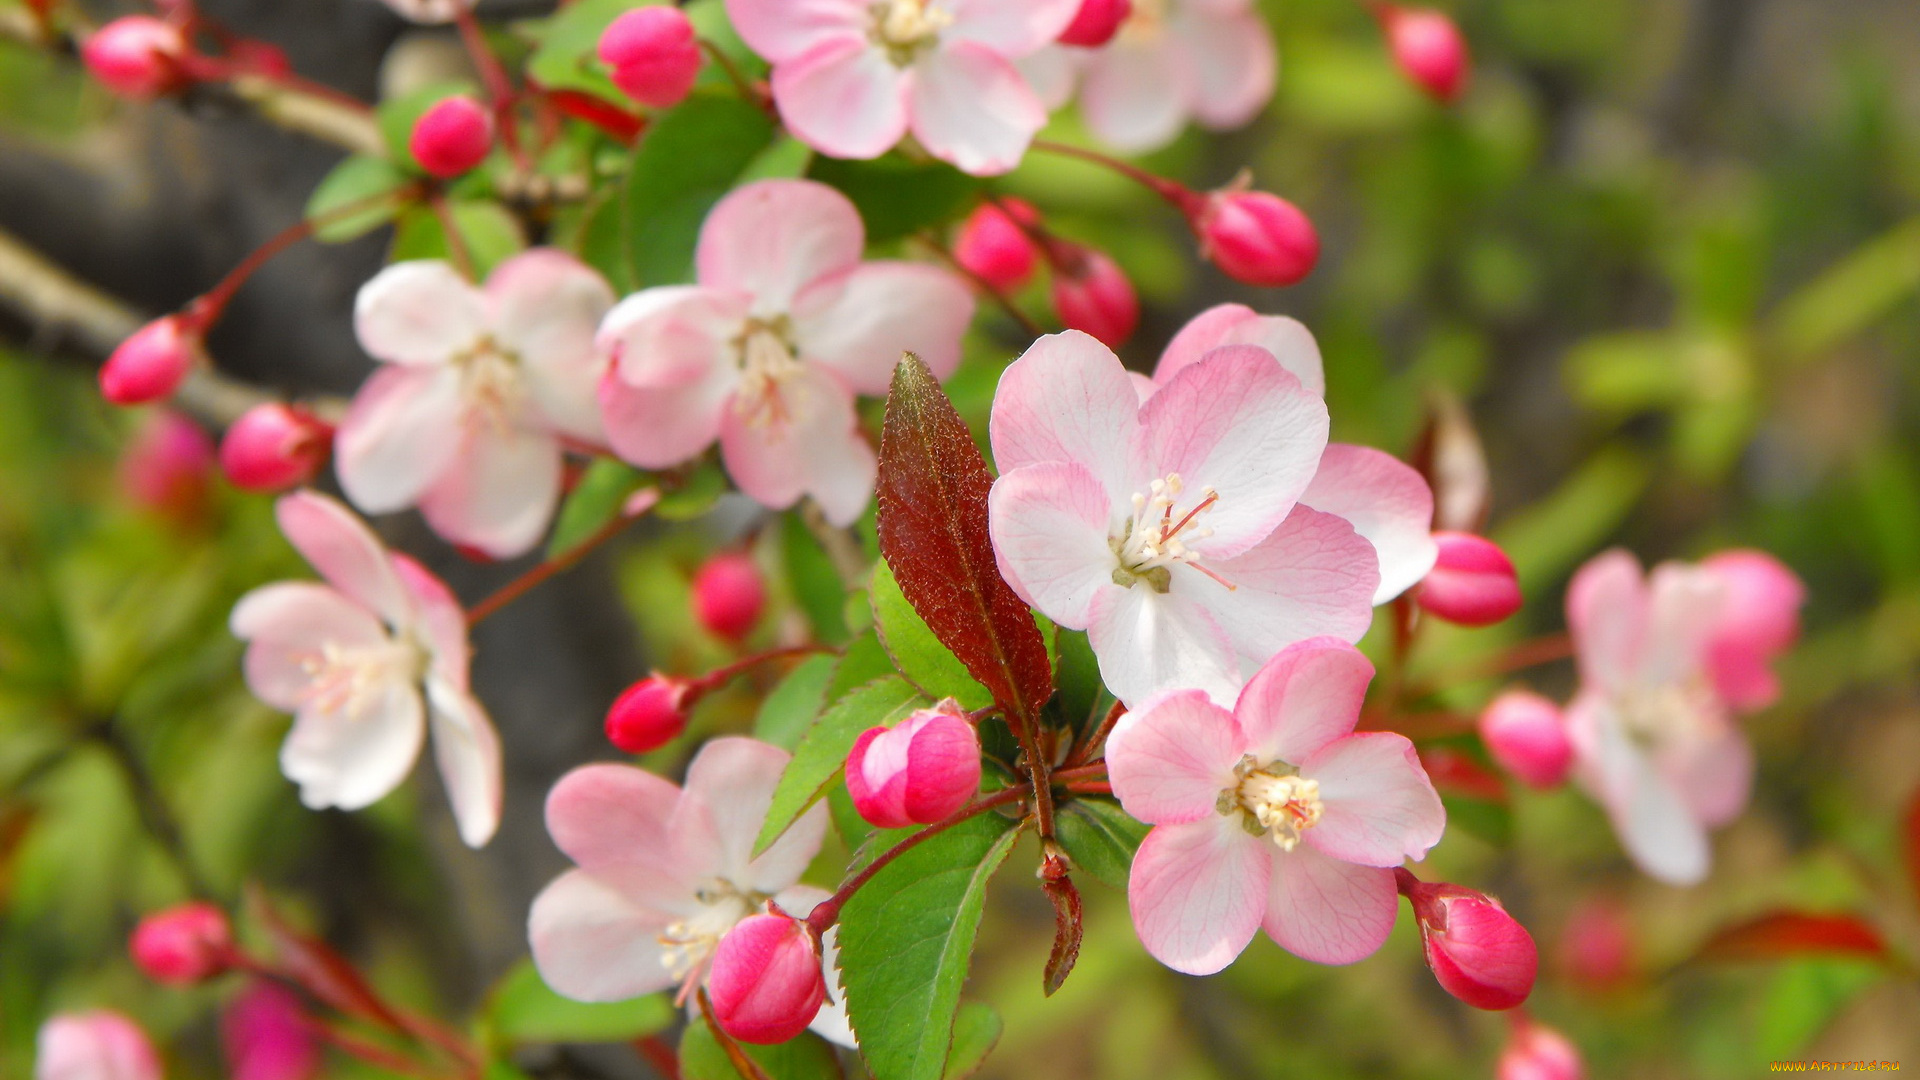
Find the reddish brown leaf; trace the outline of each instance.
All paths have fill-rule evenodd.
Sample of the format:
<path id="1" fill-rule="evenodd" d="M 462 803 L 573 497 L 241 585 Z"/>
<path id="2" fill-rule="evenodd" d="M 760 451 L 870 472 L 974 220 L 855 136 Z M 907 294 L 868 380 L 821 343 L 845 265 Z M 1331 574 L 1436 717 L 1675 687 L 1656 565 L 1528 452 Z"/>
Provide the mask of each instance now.
<path id="1" fill-rule="evenodd" d="M 907 599 L 933 633 L 1006 710 L 1029 723 L 1052 693 L 1052 675 L 1044 642 L 1031 612 L 999 575 L 988 533 L 987 500 L 993 478 L 970 433 L 927 366 L 917 356 L 906 354 L 896 369 L 887 402 L 877 482 L 879 545 Z"/>
<path id="2" fill-rule="evenodd" d="M 1706 942 L 1696 954 L 1696 960 L 1717 961 L 1768 960 L 1817 955 L 1849 955 L 1883 960 L 1887 955 L 1886 943 L 1877 928 L 1855 916 L 1846 914 L 1814 914 L 1781 910 L 1721 930 Z"/>
<path id="3" fill-rule="evenodd" d="M 1906 810 L 1902 833 L 1904 854 L 1910 882 L 1916 900 L 1920 900 L 1920 789 L 1916 791 Z"/>
<path id="4" fill-rule="evenodd" d="M 1043 889 L 1054 907 L 1056 918 L 1056 935 L 1045 971 L 1043 985 L 1045 995 L 1050 996 L 1061 987 L 1075 965 L 1080 950 L 1083 932 L 1081 898 L 1070 878 L 1065 857 L 1056 851 L 1050 851 L 1043 862 L 1040 872 Z"/>

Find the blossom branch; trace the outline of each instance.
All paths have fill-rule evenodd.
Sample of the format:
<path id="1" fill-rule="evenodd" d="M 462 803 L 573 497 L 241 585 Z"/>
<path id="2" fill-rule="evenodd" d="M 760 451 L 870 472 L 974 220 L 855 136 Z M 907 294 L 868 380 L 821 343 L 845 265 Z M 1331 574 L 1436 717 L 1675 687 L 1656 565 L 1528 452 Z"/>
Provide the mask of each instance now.
<path id="1" fill-rule="evenodd" d="M 916 238 L 944 262 L 964 276 L 983 292 L 1028 335 L 1037 338 L 1045 335 L 1046 330 L 1014 302 L 1011 297 L 985 278 L 958 260 L 951 250 L 930 231 L 922 231 Z"/>
<path id="2" fill-rule="evenodd" d="M 551 578 L 573 567 L 594 550 L 613 538 L 646 514 L 644 509 L 636 513 L 621 513 L 578 544 L 557 556 L 543 561 L 468 609 L 467 622 L 469 627 L 476 625 Z"/>
<path id="3" fill-rule="evenodd" d="M 914 847 L 969 819 L 994 808 L 1019 802 L 1030 794 L 1023 788 L 1018 786 L 1005 789 L 977 800 L 958 812 L 903 839 L 846 880 L 834 894 L 814 908 L 805 921 L 817 938 L 835 923 L 845 903 L 883 868 Z"/>

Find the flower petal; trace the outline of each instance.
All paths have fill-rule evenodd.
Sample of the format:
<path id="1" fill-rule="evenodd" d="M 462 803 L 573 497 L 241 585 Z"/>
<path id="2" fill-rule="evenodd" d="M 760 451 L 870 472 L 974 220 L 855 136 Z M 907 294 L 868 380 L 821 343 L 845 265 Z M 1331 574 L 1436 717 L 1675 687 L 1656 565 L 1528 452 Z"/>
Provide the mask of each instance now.
<path id="1" fill-rule="evenodd" d="M 496 558 L 514 557 L 530 550 L 538 543 L 558 504 L 562 471 L 561 450 L 554 437 L 544 432 L 483 422 L 470 425 L 462 453 L 421 497 L 421 511 L 437 533 L 451 541 L 479 549 Z"/>
<path id="2" fill-rule="evenodd" d="M 771 62 L 778 63 L 794 58 L 826 42 L 844 39 L 864 40 L 872 0 L 726 0 L 726 10 L 733 27 L 754 51 Z"/>
<path id="3" fill-rule="evenodd" d="M 1750 799 L 1755 770 L 1755 752 L 1746 735 L 1727 722 L 1717 730 L 1689 743 L 1681 754 L 1663 754 L 1658 764 L 1672 786 L 1684 799 L 1703 826 L 1710 829 L 1727 824 L 1744 811 Z"/>
<path id="4" fill-rule="evenodd" d="M 1568 708 L 1569 732 L 1575 744 L 1578 763 L 1577 776 L 1607 811 L 1624 848 L 1635 863 L 1650 876 L 1672 885 L 1693 885 L 1707 877 L 1711 855 L 1705 829 L 1680 794 L 1627 735 L 1624 726 L 1601 697 L 1585 694 Z"/>
<path id="5" fill-rule="evenodd" d="M 1648 582 L 1648 626 L 1637 677 L 1643 686 L 1661 686 L 1688 681 L 1705 669 L 1709 644 L 1722 625 L 1722 612 L 1728 599 L 1725 584 L 1719 576 L 1702 567 L 1665 562 L 1653 569 Z"/>
<path id="6" fill-rule="evenodd" d="M 864 40 L 834 39 L 774 67 L 771 84 L 781 118 L 791 132 L 804 143 L 831 156 L 863 160 L 878 157 L 898 143 L 908 130 L 910 116 L 908 102 L 909 80 L 882 52 Z"/>
<path id="7" fill-rule="evenodd" d="M 312 582 L 280 582 L 254 589 L 239 600 L 230 617 L 230 627 L 235 636 L 249 642 L 244 661 L 245 680 L 256 697 L 275 708 L 290 712 L 297 710 L 311 688 L 313 674 L 308 666 L 326 645 L 361 647 L 379 644 L 387 638 L 387 631 L 369 611 L 332 588 Z"/>
<path id="8" fill-rule="evenodd" d="M 1277 944 L 1303 959 L 1324 964 L 1349 964 L 1370 956 L 1385 942 L 1396 919 L 1399 901 L 1392 870 L 1342 862 L 1304 844 L 1291 851 L 1274 854 L 1263 927 Z"/>
<path id="9" fill-rule="evenodd" d="M 683 876 L 672 873 L 676 855 L 671 838 L 670 823 L 681 796 L 681 788 L 654 774 L 628 765 L 594 764 L 576 768 L 561 778 L 550 791 L 545 804 L 545 824 L 556 845 L 580 867 L 591 870 L 634 865 L 652 870 L 655 876 Z M 693 885 L 693 875 L 685 875 Z"/>
<path id="10" fill-rule="evenodd" d="M 458 371 L 450 367 L 428 369 L 391 367 L 375 372 L 359 389 L 335 436 L 335 468 L 344 492 L 358 507 L 369 513 L 386 513 L 412 505 L 455 458 L 466 408 Z"/>
<path id="11" fill-rule="evenodd" d="M 766 404 L 755 403 L 753 416 L 743 411 L 747 404 L 739 395 L 721 415 L 720 440 L 727 471 L 741 491 L 770 509 L 786 509 L 806 494 L 815 498 L 831 523 L 845 527 L 858 519 L 872 498 L 878 460 L 861 432 L 850 391 L 826 370 L 810 365 L 768 388 Z"/>
<path id="12" fill-rule="evenodd" d="M 590 443 L 602 440 L 596 389 L 607 359 L 596 343 L 596 330 L 616 301 L 612 290 L 599 274 L 569 254 L 554 249 L 542 248 L 519 254 L 496 267 L 484 287 L 492 309 L 491 323 L 498 343 L 518 356 L 528 389 L 546 421 L 558 431 Z"/>
<path id="13" fill-rule="evenodd" d="M 1187 974 L 1207 975 L 1227 967 L 1245 948 L 1258 928 L 1266 905 L 1266 885 L 1275 848 L 1241 831 L 1234 819 L 1217 815 L 1192 823 L 1154 827 L 1142 843 L 1132 863 L 1128 891 L 1129 905 L 1137 934 L 1148 952 L 1167 966 Z"/>
<path id="14" fill-rule="evenodd" d="M 640 904 L 628 891 L 615 886 L 606 875 L 571 870 L 550 883 L 536 898 L 529 914 L 529 938 L 533 960 L 544 981 L 557 991 L 578 1001 L 599 1002 L 619 1001 L 666 989 L 679 981 L 665 968 L 661 933 L 675 916 Z"/>
<path id="15" fill-rule="evenodd" d="M 1221 704 L 1232 700 L 1241 684 L 1230 641 L 1208 610 L 1177 595 L 1156 593 L 1150 586 L 1138 584 L 1133 588 L 1101 590 L 1089 610 L 1088 635 L 1105 685 L 1121 700 L 1133 706 L 1162 691 L 1187 688 L 1203 690 Z"/>
<path id="16" fill-rule="evenodd" d="M 1625 550 L 1613 549 L 1588 561 L 1572 577 L 1566 595 L 1566 621 L 1573 638 L 1582 684 L 1610 690 L 1627 687 L 1638 671 L 1650 620 L 1649 601 L 1638 561 Z"/>
<path id="17" fill-rule="evenodd" d="M 856 393 L 884 397 L 903 352 L 912 351 L 928 364 L 936 378 L 945 379 L 959 365 L 961 340 L 972 318 L 976 302 L 964 283 L 951 271 L 925 264 L 881 261 L 863 263 L 848 273 L 815 282 L 796 298 L 793 311 L 795 339 L 802 359 L 836 370 Z"/>
<path id="18" fill-rule="evenodd" d="M 773 792 L 791 756 L 784 750 L 749 738 L 729 737 L 709 741 L 689 765 L 683 797 L 669 828 L 676 842 L 704 847 L 718 853 L 719 875 L 741 886 L 772 894 L 795 883 L 822 843 L 827 822 L 824 804 L 811 809 L 756 861 L 750 854 L 771 806 Z"/>
<path id="19" fill-rule="evenodd" d="M 1432 537 L 1434 503 L 1432 490 L 1418 471 L 1381 450 L 1348 444 L 1329 443 L 1312 482 L 1299 500 L 1314 509 L 1344 518 L 1375 548 L 1382 578 L 1372 600 L 1376 607 L 1391 600 L 1424 578 L 1437 559 L 1438 548 Z"/>
<path id="20" fill-rule="evenodd" d="M 1737 549 L 1716 553 L 1700 563 L 1726 583 L 1726 602 L 1722 605 L 1720 623 L 1708 651 L 1708 663 L 1717 692 L 1733 707 L 1744 712 L 1766 707 L 1779 698 L 1780 682 L 1769 666 L 1774 657 L 1792 646 L 1799 635 L 1799 610 L 1805 601 L 1806 587 L 1790 569 L 1774 557 L 1760 551 Z"/>
<path id="21" fill-rule="evenodd" d="M 659 389 L 634 387 L 612 372 L 601 381 L 599 395 L 609 446 L 624 460 L 644 468 L 656 469 L 676 465 L 698 456 L 719 438 L 722 420 L 739 380 L 735 372 L 716 366 L 696 383 Z"/>
<path id="22" fill-rule="evenodd" d="M 391 625 L 399 628 L 411 622 L 413 609 L 401 581 L 393 569 L 384 546 L 363 521 L 339 501 L 313 491 L 298 491 L 281 497 L 275 504 L 276 519 L 284 535 L 310 564 L 344 595 L 381 616 Z"/>
<path id="23" fill-rule="evenodd" d="M 762 180 L 739 187 L 716 204 L 703 224 L 696 257 L 699 281 L 703 286 L 748 294 L 753 298 L 752 312 L 761 315 L 786 314 L 798 292 L 821 278 L 852 269 L 860 261 L 865 241 L 864 226 L 851 200 L 829 186 L 808 180 Z"/>
<path id="24" fill-rule="evenodd" d="M 1049 46 L 1014 60 L 1016 66 L 1044 108 L 1051 112 L 1065 106 L 1075 91 L 1081 63 L 1080 51 L 1060 46 Z"/>
<path id="25" fill-rule="evenodd" d="M 990 417 L 990 437 L 995 463 L 1003 474 L 1026 465 L 1049 461 L 1078 463 L 1089 470 L 1119 507 L 1143 479 L 1135 476 L 1131 447 L 1138 425 L 1139 401 L 1125 369 L 1110 349 L 1085 333 L 1071 330 L 1040 338 L 1002 373 Z"/>
<path id="26" fill-rule="evenodd" d="M 1045 108 L 1013 64 L 1002 55 L 982 45 L 959 40 L 928 53 L 914 66 L 909 101 L 911 130 L 923 146 L 936 157 L 974 175 L 998 175 L 1018 166 L 1033 137 L 1048 120 Z"/>
<path id="27" fill-rule="evenodd" d="M 498 829 L 503 797 L 502 755 L 499 737 L 484 709 L 469 693 L 438 678 L 429 678 L 426 684 L 435 757 L 462 840 L 471 848 L 484 847 Z"/>
<path id="28" fill-rule="evenodd" d="M 1110 499 L 1087 468 L 1071 463 L 1030 464 L 1004 474 L 995 481 L 989 493 L 989 528 L 997 565 L 1002 575 L 1020 597 L 1060 625 L 1082 630 L 1089 624 L 1092 601 L 1100 592 L 1118 588 L 1111 579 L 1117 561 L 1108 541 Z"/>
<path id="29" fill-rule="evenodd" d="M 1317 781 L 1324 808 L 1322 819 L 1302 835 L 1308 844 L 1334 859 L 1371 866 L 1394 867 L 1407 859 L 1420 860 L 1440 839 L 1445 827 L 1445 811 L 1408 738 L 1393 732 L 1363 732 L 1336 739 L 1301 764 L 1301 775 Z"/>
<path id="30" fill-rule="evenodd" d="M 482 294 L 447 263 L 433 259 L 393 263 L 367 282 L 357 294 L 354 315 L 356 335 L 363 349 L 379 360 L 401 365 L 443 365 L 486 333 L 486 309 Z"/>
<path id="31" fill-rule="evenodd" d="M 942 39 L 975 42 L 1009 58 L 1024 56 L 1054 42 L 1073 20 L 1080 6 L 1079 0 L 949 0 L 946 6 L 954 21 L 942 34 Z"/>
<path id="32" fill-rule="evenodd" d="M 362 809 L 388 794 L 406 778 L 418 756 L 425 736 L 424 708 L 418 688 L 407 682 L 395 680 L 355 697 L 352 711 L 328 711 L 310 705 L 301 709 L 280 753 L 283 774 L 300 786 L 302 802 L 310 808 Z"/>
<path id="33" fill-rule="evenodd" d="M 1324 398 L 1325 382 L 1321 353 L 1311 332 L 1297 320 L 1281 316 L 1261 316 L 1245 305 L 1229 303 L 1213 307 L 1192 318 L 1170 341 L 1160 357 L 1153 376 L 1155 384 L 1165 384 L 1183 368 L 1199 360 L 1206 353 L 1221 346 L 1238 344 L 1258 346 L 1268 351 L 1311 392 Z"/>
<path id="34" fill-rule="evenodd" d="M 1286 646 L 1256 672 L 1241 692 L 1234 708 L 1235 719 L 1245 734 L 1246 750 L 1262 762 L 1282 761 L 1298 767 L 1325 746 L 1353 732 L 1375 669 L 1363 654 L 1340 638 L 1317 637 Z"/>
<path id="35" fill-rule="evenodd" d="M 1175 588 L 1204 605 L 1228 635 L 1238 653 L 1250 662 L 1271 656 L 1294 642 L 1325 635 L 1357 642 L 1372 622 L 1372 602 L 1379 576 L 1373 548 L 1341 518 L 1297 505 L 1287 519 L 1257 546 L 1236 558 L 1209 563 L 1209 568 L 1236 587 L 1233 592 L 1185 568 L 1175 571 Z"/>
<path id="36" fill-rule="evenodd" d="M 1090 55 L 1083 74 L 1079 105 L 1085 123 L 1097 138 L 1115 149 L 1130 153 L 1141 153 L 1164 146 L 1179 134 L 1188 116 L 1193 75 L 1165 39 L 1134 39 L 1120 37 Z"/>
<path id="37" fill-rule="evenodd" d="M 465 610 L 444 582 L 407 555 L 395 553 L 389 556 L 396 571 L 413 602 L 417 623 L 432 654 L 432 672 L 452 687 L 462 691 L 468 688 L 471 651 L 468 641 Z"/>
<path id="38" fill-rule="evenodd" d="M 646 289 L 623 299 L 606 315 L 597 332 L 596 347 L 610 357 L 620 378 L 631 387 L 657 389 L 687 386 L 713 376 L 718 370 L 734 370 L 738 347 L 735 342 L 749 313 L 750 299 L 746 294 L 694 286 L 664 286 Z"/>
<path id="39" fill-rule="evenodd" d="M 1152 825 L 1172 825 L 1201 820 L 1216 813 L 1216 803 L 1222 791 L 1238 786 L 1234 770 L 1246 748 L 1246 740 L 1232 715 L 1198 690 L 1183 690 L 1154 697 L 1140 709 L 1127 713 L 1108 738 L 1106 756 L 1113 790 L 1130 816 Z"/>
<path id="40" fill-rule="evenodd" d="M 1261 17 L 1251 12 L 1223 17 L 1188 9 L 1177 13 L 1170 19 L 1169 34 L 1180 51 L 1179 65 L 1187 74 L 1192 111 L 1202 125 L 1215 129 L 1236 128 L 1250 121 L 1260 113 L 1274 94 L 1279 62 L 1270 29 Z"/>

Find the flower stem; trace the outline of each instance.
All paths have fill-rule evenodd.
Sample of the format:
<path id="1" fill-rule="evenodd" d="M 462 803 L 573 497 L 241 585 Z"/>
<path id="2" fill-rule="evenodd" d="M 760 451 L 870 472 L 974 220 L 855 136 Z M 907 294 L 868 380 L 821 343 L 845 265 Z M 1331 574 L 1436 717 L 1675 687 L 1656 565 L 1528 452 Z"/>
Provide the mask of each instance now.
<path id="1" fill-rule="evenodd" d="M 289 248 L 313 235 L 316 230 L 375 208 L 389 201 L 402 202 L 420 193 L 417 184 L 403 187 L 350 202 L 322 213 L 305 218 L 286 228 L 260 245 L 211 288 L 190 304 L 188 310 L 197 329 L 204 330 L 219 319 L 239 288 L 267 263 Z"/>
<path id="2" fill-rule="evenodd" d="M 1042 139 L 1032 141 L 1032 149 L 1087 161 L 1109 169 L 1148 188 L 1185 214 L 1192 216 L 1204 202 L 1204 198 L 1197 193 L 1174 181 L 1148 172 L 1133 165 L 1093 150 L 1055 141 Z"/>
<path id="3" fill-rule="evenodd" d="M 470 608 L 467 617 L 468 627 L 476 625 L 545 581 L 577 564 L 594 550 L 617 535 L 645 514 L 639 513 L 618 515 L 578 544 L 559 555 L 541 562 Z"/>
<path id="4" fill-rule="evenodd" d="M 316 1036 L 345 1053 L 363 1062 L 401 1075 L 428 1080 L 442 1080 L 443 1075 L 408 1056 L 364 1039 L 333 1024 L 313 1019 L 309 1028 Z"/>
<path id="5" fill-rule="evenodd" d="M 772 1080 L 768 1075 L 718 1023 L 706 992 L 704 988 L 697 991 L 697 1003 L 704 1021 L 735 1069 L 744 1080 Z"/>
<path id="6" fill-rule="evenodd" d="M 815 907 L 805 921 L 817 938 L 837 921 L 841 909 L 850 898 L 882 869 L 897 858 L 921 843 L 969 819 L 994 808 L 1015 803 L 1027 797 L 1029 792 L 1021 787 L 1011 787 L 979 799 L 954 814 L 903 839 L 846 880 L 832 896 Z"/>
<path id="7" fill-rule="evenodd" d="M 733 84 L 743 99 L 760 108 L 778 123 L 780 117 L 765 84 L 749 79 L 734 61 L 716 43 L 701 37 L 697 43 L 715 62 Z"/>
<path id="8" fill-rule="evenodd" d="M 946 245 L 941 242 L 936 235 L 929 231 L 922 231 L 917 238 L 944 262 L 964 276 L 994 301 L 997 306 L 1020 326 L 1025 333 L 1036 338 L 1042 336 L 1047 332 L 1037 322 L 1017 305 L 1007 294 L 992 283 L 960 262 Z"/>
<path id="9" fill-rule="evenodd" d="M 689 689 L 696 693 L 702 694 L 717 688 L 736 675 L 767 662 L 788 658 L 839 651 L 815 642 L 801 645 L 777 648 L 741 658 L 689 681 Z"/>
<path id="10" fill-rule="evenodd" d="M 455 3 L 455 22 L 463 44 L 484 83 L 502 140 L 512 158 L 522 171 L 531 171 L 531 161 L 520 143 L 513 115 L 516 94 L 505 69 L 489 47 L 472 6 L 464 3 Z"/>
<path id="11" fill-rule="evenodd" d="M 1070 754 L 1066 762 L 1069 767 L 1083 764 L 1090 760 L 1099 760 L 1092 755 L 1103 750 L 1105 741 L 1118 721 L 1127 711 L 1123 703 L 1116 700 L 1098 725 L 1081 742 Z M 1056 778 L 1062 774 L 1056 771 Z"/>
<path id="12" fill-rule="evenodd" d="M 632 1045 L 635 1052 L 656 1072 L 666 1080 L 680 1080 L 680 1074 L 677 1051 L 658 1035 L 650 1035 L 633 1040 Z"/>

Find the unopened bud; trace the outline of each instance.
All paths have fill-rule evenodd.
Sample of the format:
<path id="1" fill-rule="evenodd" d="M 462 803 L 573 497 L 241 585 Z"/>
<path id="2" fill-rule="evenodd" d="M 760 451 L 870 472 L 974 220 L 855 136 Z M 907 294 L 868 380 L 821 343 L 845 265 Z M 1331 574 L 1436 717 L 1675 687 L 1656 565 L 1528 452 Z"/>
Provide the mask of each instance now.
<path id="1" fill-rule="evenodd" d="M 184 986 L 202 982 L 226 971 L 231 964 L 233 954 L 231 929 L 224 911 L 210 903 L 189 902 L 149 915 L 140 922 L 130 938 L 129 949 L 136 966 L 148 977 L 163 984 Z"/>
<path id="2" fill-rule="evenodd" d="M 150 403 L 170 396 L 183 382 L 199 356 L 199 339 L 180 315 L 170 315 L 149 323 L 120 343 L 101 369 L 99 378 L 102 395 L 112 404 L 126 406 Z"/>
<path id="3" fill-rule="evenodd" d="M 1060 44 L 1084 47 L 1098 47 L 1107 44 L 1132 13 L 1132 0 L 1083 0 L 1073 20 L 1057 39 Z"/>
<path id="4" fill-rule="evenodd" d="M 1035 245 L 1022 225 L 1037 223 L 1038 214 L 1031 205 L 1017 199 L 1000 199 L 1000 205 L 990 202 L 981 204 L 962 225 L 955 239 L 954 258 L 963 268 L 1001 292 L 1011 292 L 1023 286 L 1032 275 L 1038 255 Z"/>
<path id="5" fill-rule="evenodd" d="M 1516 1025 L 1497 1065 L 1496 1080 L 1584 1080 L 1585 1073 L 1582 1059 L 1573 1044 L 1557 1031 L 1529 1020 Z"/>
<path id="6" fill-rule="evenodd" d="M 1537 973 L 1538 955 L 1532 936 L 1491 897 L 1459 885 L 1419 883 L 1401 871 L 1402 888 L 1412 905 L 1421 932 L 1428 965 L 1443 988 L 1467 1004 L 1486 1010 L 1508 1010 L 1523 1003 L 1530 994 Z"/>
<path id="7" fill-rule="evenodd" d="M 453 96 L 435 103 L 417 121 L 410 136 L 409 149 L 422 168 L 431 175 L 441 179 L 451 179 L 465 174 L 484 161 L 491 151 L 495 133 L 493 117 L 480 103 L 467 96 Z"/>
<path id="8" fill-rule="evenodd" d="M 1524 690 L 1509 690 L 1492 701 L 1479 717 L 1479 731 L 1488 751 L 1497 763 L 1531 787 L 1544 790 L 1556 787 L 1565 781 L 1573 761 L 1574 749 L 1561 710 L 1554 702 L 1540 695 Z"/>
<path id="9" fill-rule="evenodd" d="M 122 452 L 117 476 L 123 493 L 138 506 L 184 522 L 197 518 L 205 506 L 215 459 L 214 443 L 197 424 L 176 412 L 164 409 L 156 411 Z"/>
<path id="10" fill-rule="evenodd" d="M 642 104 L 657 108 L 672 107 L 687 97 L 694 85 L 703 61 L 690 19 L 675 6 L 650 6 L 625 12 L 610 24 L 598 43 L 598 56 L 611 67 L 611 80 L 627 95 Z"/>
<path id="11" fill-rule="evenodd" d="M 707 561 L 695 576 L 692 586 L 694 612 L 701 625 L 718 637 L 736 642 L 744 638 L 757 624 L 765 608 L 766 590 L 761 572 L 751 557 L 745 553 L 733 552 L 716 555 Z"/>
<path id="12" fill-rule="evenodd" d="M 1056 269 L 1052 284 L 1052 295 L 1056 310 L 1063 324 L 1091 335 L 1111 348 L 1119 348 L 1136 330 L 1140 314 L 1138 298 L 1131 283 L 1117 264 L 1102 252 L 1076 246 Z"/>
<path id="13" fill-rule="evenodd" d="M 746 1043 L 769 1044 L 784 1042 L 800 1034 L 811 1023 L 826 998 L 823 969 L 815 941 L 806 925 L 784 914 L 760 914 L 743 919 L 724 935 L 714 952 L 707 988 L 717 1023 L 729 1036 Z"/>
<path id="14" fill-rule="evenodd" d="M 1450 103 L 1456 99 L 1466 83 L 1470 66 L 1468 47 L 1458 28 L 1448 16 L 1438 10 L 1389 7 L 1383 9 L 1381 17 L 1393 57 L 1404 73 L 1430 95 L 1443 103 Z"/>
<path id="15" fill-rule="evenodd" d="M 1436 532 L 1433 537 L 1439 549 L 1436 563 L 1416 592 L 1415 599 L 1422 609 L 1448 622 L 1466 626 L 1485 626 L 1500 622 L 1518 611 L 1523 603 L 1516 572 L 1507 555 L 1492 541 L 1470 533 Z"/>
<path id="16" fill-rule="evenodd" d="M 605 732 L 609 740 L 621 750 L 634 754 L 650 752 L 675 738 L 685 730 L 688 719 L 690 688 L 688 682 L 654 674 L 636 682 L 617 698 L 605 718 Z"/>
<path id="17" fill-rule="evenodd" d="M 1293 204 L 1271 193 L 1256 191 L 1216 191 L 1206 197 L 1192 221 L 1205 255 L 1230 277 L 1247 284 L 1269 287 L 1288 286 L 1305 278 L 1313 269 L 1320 255 L 1320 242 L 1311 220 Z"/>
<path id="18" fill-rule="evenodd" d="M 275 492 L 310 481 L 327 459 L 331 450 L 332 427 L 302 408 L 275 402 L 249 408 L 227 431 L 220 446 L 221 465 L 230 482 L 249 491 Z"/>
<path id="19" fill-rule="evenodd" d="M 307 1018 L 300 996 L 277 984 L 263 980 L 254 982 L 227 1006 L 221 1021 L 222 1040 L 231 1080 L 310 1080 L 318 1075 L 324 1060 L 313 1023 Z"/>
<path id="20" fill-rule="evenodd" d="M 139 1026 L 120 1013 L 104 1010 L 58 1014 L 48 1019 L 38 1031 L 34 1080 L 162 1080 L 162 1068 L 151 1041 Z"/>
<path id="21" fill-rule="evenodd" d="M 132 15 L 113 20 L 88 37 L 80 52 L 88 72 L 115 94 L 137 100 L 151 99 L 183 89 L 192 80 L 183 65 L 190 49 L 184 34 L 175 26 L 152 16 Z"/>
<path id="22" fill-rule="evenodd" d="M 846 782 L 856 810 L 867 822 L 886 829 L 938 822 L 965 807 L 978 790 L 981 778 L 980 746 L 976 732 L 950 698 L 931 708 L 917 710 L 894 728 L 876 727 L 861 734 L 846 760 Z"/>

